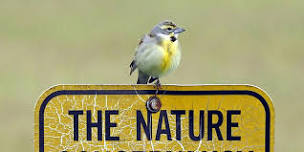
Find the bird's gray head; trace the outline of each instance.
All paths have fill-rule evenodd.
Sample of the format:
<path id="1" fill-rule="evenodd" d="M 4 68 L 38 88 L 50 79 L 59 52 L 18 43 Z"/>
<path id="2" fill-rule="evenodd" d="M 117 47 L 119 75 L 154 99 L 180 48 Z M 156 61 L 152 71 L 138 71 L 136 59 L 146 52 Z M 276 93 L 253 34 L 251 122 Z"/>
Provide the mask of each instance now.
<path id="1" fill-rule="evenodd" d="M 170 41 L 175 42 L 177 39 L 179 34 L 185 31 L 186 30 L 180 27 L 177 27 L 177 25 L 171 21 L 170 21 L 167 20 L 160 23 L 155 26 L 154 27 L 151 31 L 150 35 L 153 36 L 154 36 L 162 40 L 172 40 Z"/>

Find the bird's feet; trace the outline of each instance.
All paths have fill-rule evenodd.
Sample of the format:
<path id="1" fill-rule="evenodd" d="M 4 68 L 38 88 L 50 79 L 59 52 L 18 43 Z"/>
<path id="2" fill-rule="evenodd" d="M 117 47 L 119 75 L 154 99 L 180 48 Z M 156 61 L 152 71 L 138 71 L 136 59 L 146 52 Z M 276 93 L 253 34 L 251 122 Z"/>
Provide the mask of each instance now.
<path id="1" fill-rule="evenodd" d="M 159 91 L 160 88 L 161 90 L 161 84 L 159 79 L 158 77 L 155 83 L 154 82 L 154 87 L 156 88 L 155 97 L 158 93 Z"/>

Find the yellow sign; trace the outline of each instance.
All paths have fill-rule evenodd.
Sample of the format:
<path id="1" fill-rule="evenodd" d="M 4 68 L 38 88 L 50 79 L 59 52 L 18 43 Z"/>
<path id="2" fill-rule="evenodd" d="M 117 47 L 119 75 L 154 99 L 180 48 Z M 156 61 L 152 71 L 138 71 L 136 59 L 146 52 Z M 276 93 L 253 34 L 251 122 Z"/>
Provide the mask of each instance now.
<path id="1" fill-rule="evenodd" d="M 162 105 L 160 111 L 155 113 L 149 112 L 146 107 L 146 101 L 155 94 L 155 90 L 153 86 L 147 85 L 60 85 L 47 90 L 40 98 L 36 105 L 35 112 L 35 132 L 34 143 L 36 152 L 90 152 L 113 151 L 186 151 L 219 152 L 272 152 L 274 141 L 274 111 L 272 103 L 270 99 L 262 90 L 252 86 L 242 85 L 205 85 L 187 86 L 163 85 L 157 96 L 160 100 Z"/>

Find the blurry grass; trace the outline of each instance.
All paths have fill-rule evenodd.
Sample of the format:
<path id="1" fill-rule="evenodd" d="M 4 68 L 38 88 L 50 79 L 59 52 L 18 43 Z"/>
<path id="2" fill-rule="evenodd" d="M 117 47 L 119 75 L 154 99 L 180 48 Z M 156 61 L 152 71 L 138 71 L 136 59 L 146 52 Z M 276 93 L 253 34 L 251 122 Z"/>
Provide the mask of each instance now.
<path id="1" fill-rule="evenodd" d="M 304 2 L 300 0 L 285 1 L 281 0 L 254 0 L 243 1 L 239 0 L 225 1 L 154 1 L 144 3 L 140 1 L 101 1 L 97 0 L 87 1 L 62 1 L 58 0 L 45 2 L 36 0 L 28 0 L 18 1 L 0 0 L 0 70 L 0 123 L 0 145 L 2 151 L 33 151 L 33 111 L 36 100 L 43 91 L 52 85 L 66 83 L 77 84 L 81 83 L 98 84 L 104 84 L 135 83 L 136 76 L 129 77 L 128 65 L 131 60 L 136 45 L 141 36 L 149 30 L 155 24 L 165 19 L 171 19 L 187 29 L 186 33 L 181 36 L 183 55 L 182 64 L 176 72 L 162 79 L 162 83 L 197 84 L 229 84 L 240 83 L 253 84 L 261 87 L 267 91 L 273 99 L 276 112 L 275 143 L 276 151 L 299 151 L 304 150 L 302 145 L 304 133 L 302 129 L 304 123 L 300 117 L 304 115 L 302 108 L 304 104 L 301 99 L 303 91 L 304 77 L 300 75 L 304 73 Z"/>

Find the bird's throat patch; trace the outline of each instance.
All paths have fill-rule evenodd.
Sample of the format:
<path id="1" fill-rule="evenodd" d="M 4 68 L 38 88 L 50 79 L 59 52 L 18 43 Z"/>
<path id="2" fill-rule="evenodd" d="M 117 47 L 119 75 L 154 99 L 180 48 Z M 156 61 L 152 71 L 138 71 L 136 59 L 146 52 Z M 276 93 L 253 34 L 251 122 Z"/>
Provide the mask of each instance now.
<path id="1" fill-rule="evenodd" d="M 161 46 L 163 49 L 164 57 L 163 55 L 162 71 L 165 71 L 169 69 L 172 63 L 172 61 L 178 50 L 178 45 L 177 47 L 178 43 L 176 42 L 172 42 L 171 40 L 167 40 L 162 42 Z"/>

